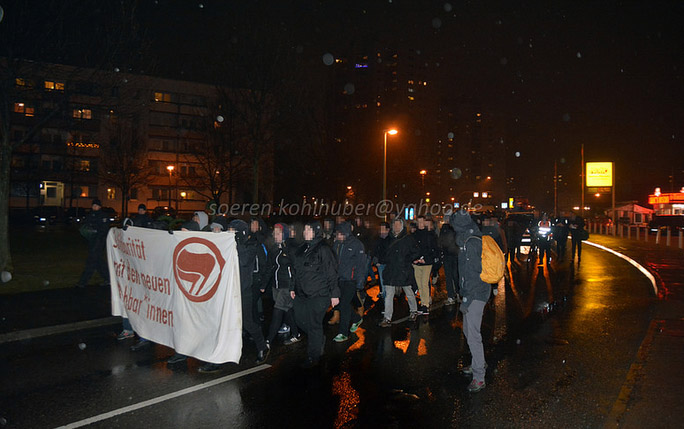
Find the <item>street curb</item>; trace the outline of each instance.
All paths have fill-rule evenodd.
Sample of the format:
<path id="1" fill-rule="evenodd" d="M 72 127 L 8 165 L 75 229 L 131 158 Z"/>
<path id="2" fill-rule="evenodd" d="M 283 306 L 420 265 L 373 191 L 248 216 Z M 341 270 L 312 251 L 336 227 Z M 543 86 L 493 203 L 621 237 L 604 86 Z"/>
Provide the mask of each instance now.
<path id="1" fill-rule="evenodd" d="M 645 275 L 649 279 L 651 283 L 656 297 L 658 296 L 658 289 L 655 278 L 646 268 L 633 259 L 625 255 L 607 247 L 587 240 L 583 242 L 588 244 L 600 249 L 611 253 L 630 263 Z"/>
<path id="2" fill-rule="evenodd" d="M 45 327 L 12 332 L 0 335 L 0 344 L 4 344 L 13 342 L 33 339 L 53 335 L 76 331 L 93 328 L 118 324 L 121 324 L 121 317 L 115 316 L 85 321 Z"/>

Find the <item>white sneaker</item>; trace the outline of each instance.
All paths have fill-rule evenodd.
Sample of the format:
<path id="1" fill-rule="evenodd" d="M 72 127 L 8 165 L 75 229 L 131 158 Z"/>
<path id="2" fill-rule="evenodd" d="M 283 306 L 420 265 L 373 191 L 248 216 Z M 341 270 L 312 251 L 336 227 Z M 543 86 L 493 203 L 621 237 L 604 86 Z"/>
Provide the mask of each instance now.
<path id="1" fill-rule="evenodd" d="M 446 301 L 445 305 L 453 305 L 457 302 L 452 298 L 448 298 Z"/>

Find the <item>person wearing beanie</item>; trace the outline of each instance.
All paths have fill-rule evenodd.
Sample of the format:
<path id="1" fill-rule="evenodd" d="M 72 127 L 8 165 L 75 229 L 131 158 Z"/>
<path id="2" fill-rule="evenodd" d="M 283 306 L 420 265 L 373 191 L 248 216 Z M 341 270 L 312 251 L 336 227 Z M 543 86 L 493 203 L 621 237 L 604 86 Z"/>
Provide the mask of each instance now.
<path id="1" fill-rule="evenodd" d="M 325 345 L 325 338 L 323 334 L 323 321 L 328 306 L 335 306 L 339 304 L 340 291 L 338 286 L 337 263 L 333 251 L 323 238 L 323 231 L 320 223 L 315 221 L 305 223 L 304 230 L 304 244 L 297 249 L 294 256 L 295 278 L 295 290 L 292 294 L 294 301 L 294 312 L 297 325 L 308 334 L 307 358 L 302 367 L 310 368 L 318 364 Z"/>
<path id="2" fill-rule="evenodd" d="M 147 209 L 145 204 L 139 204 L 138 211 L 136 215 L 133 219 L 133 226 L 141 227 L 146 228 L 152 228 L 153 219 L 147 214 Z"/>
<path id="3" fill-rule="evenodd" d="M 458 262 L 458 273 L 462 302 L 459 309 L 463 315 L 463 332 L 466 338 L 472 357 L 471 365 L 463 369 L 463 373 L 468 375 L 472 374 L 472 380 L 467 389 L 472 392 L 477 392 L 485 387 L 485 381 L 486 365 L 481 333 L 481 326 L 484 307 L 490 296 L 491 286 L 480 279 L 480 275 L 482 271 L 482 243 L 481 239 L 482 235 L 478 227 L 467 211 L 462 210 L 453 214 L 450 219 L 450 223 L 456 235 L 456 243 L 459 247 Z"/>
<path id="4" fill-rule="evenodd" d="M 294 300 L 292 296 L 295 280 L 294 275 L 293 258 L 291 254 L 292 250 L 288 244 L 289 228 L 284 223 L 279 223 L 274 226 L 273 233 L 274 244 L 269 250 L 269 255 L 275 255 L 268 258 L 269 266 L 267 270 L 267 277 L 272 286 L 272 290 L 274 305 L 267 341 L 270 345 L 273 342 L 281 327 L 283 320 L 288 325 L 290 336 L 284 341 L 284 345 L 290 345 L 300 341 L 300 336 L 294 318 Z"/>
<path id="5" fill-rule="evenodd" d="M 248 240 L 248 232 L 249 228 L 247 223 L 239 219 L 235 219 L 228 224 L 228 231 L 234 233 L 236 242 L 239 262 L 242 317 L 242 322 L 243 330 L 252 337 L 257 349 L 257 355 L 256 364 L 260 364 L 266 361 L 269 354 L 270 349 L 264 337 L 260 325 L 255 322 L 252 312 L 252 271 L 255 262 L 257 247 L 255 242 Z M 198 370 L 203 373 L 212 373 L 220 370 L 222 365 L 211 363 L 204 363 Z"/>
<path id="6" fill-rule="evenodd" d="M 108 287 L 110 284 L 109 273 L 105 255 L 106 239 L 110 226 L 110 222 L 109 218 L 102 210 L 102 202 L 96 197 L 92 202 L 91 211 L 86 217 L 80 230 L 81 233 L 88 242 L 88 254 L 84 269 L 76 286 L 78 288 L 84 288 L 89 282 L 95 271 L 99 273 L 103 281 L 102 285 Z"/>
<path id="7" fill-rule="evenodd" d="M 413 235 L 407 233 L 403 218 L 397 217 L 392 222 L 392 230 L 385 256 L 385 267 L 383 273 L 385 288 L 384 304 L 385 308 L 383 320 L 379 323 L 379 327 L 391 327 L 392 321 L 395 293 L 403 291 L 407 297 L 409 308 L 410 320 L 416 320 L 418 308 L 416 299 L 411 286 L 414 275 L 412 264 L 420 255 L 420 250 Z"/>

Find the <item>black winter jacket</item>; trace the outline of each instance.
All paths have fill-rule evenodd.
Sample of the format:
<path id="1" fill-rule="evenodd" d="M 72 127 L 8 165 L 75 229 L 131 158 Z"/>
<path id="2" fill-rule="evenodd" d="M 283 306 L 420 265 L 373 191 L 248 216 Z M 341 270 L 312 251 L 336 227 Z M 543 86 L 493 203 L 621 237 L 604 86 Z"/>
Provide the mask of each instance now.
<path id="1" fill-rule="evenodd" d="M 386 256 L 386 265 L 383 274 L 383 280 L 385 285 L 396 286 L 407 286 L 411 285 L 414 274 L 412 262 L 420 256 L 420 251 L 413 235 L 408 235 L 405 229 L 397 236 L 391 234 Z"/>
<path id="2" fill-rule="evenodd" d="M 481 280 L 480 275 L 482 271 L 482 260 L 481 256 L 482 252 L 482 234 L 476 224 L 467 213 L 458 212 L 452 215 L 450 223 L 456 234 L 456 242 L 459 247 L 458 263 L 459 283 L 460 291 L 463 301 L 460 306 L 461 311 L 465 313 L 471 302 L 475 300 L 487 302 L 491 292 L 491 285 Z"/>
<path id="3" fill-rule="evenodd" d="M 321 236 L 315 237 L 311 242 L 306 242 L 295 251 L 294 265 L 295 269 L 295 290 L 297 294 L 307 298 L 314 297 L 322 297 L 339 298 L 340 294 L 338 285 L 337 262 L 334 253 Z"/>
<path id="4" fill-rule="evenodd" d="M 418 264 L 421 265 L 431 265 L 438 262 L 439 257 L 437 247 L 437 238 L 435 232 L 426 228 L 422 229 L 417 229 L 413 235 L 418 246 L 420 252 L 417 259 L 423 257 L 425 264 Z"/>
<path id="5" fill-rule="evenodd" d="M 346 237 L 344 241 L 335 241 L 333 247 L 338 263 L 338 276 L 339 280 L 355 281 L 358 289 L 365 284 L 368 261 L 364 250 L 364 246 L 360 240 L 351 234 L 351 227 L 346 221 L 338 226 L 337 232 L 342 234 Z"/>
<path id="6" fill-rule="evenodd" d="M 294 290 L 295 281 L 294 272 L 294 264 L 292 252 L 289 246 L 285 242 L 272 248 L 269 252 L 269 256 L 273 256 L 268 258 L 269 263 L 268 274 L 270 284 L 277 289 L 287 289 L 291 291 Z"/>

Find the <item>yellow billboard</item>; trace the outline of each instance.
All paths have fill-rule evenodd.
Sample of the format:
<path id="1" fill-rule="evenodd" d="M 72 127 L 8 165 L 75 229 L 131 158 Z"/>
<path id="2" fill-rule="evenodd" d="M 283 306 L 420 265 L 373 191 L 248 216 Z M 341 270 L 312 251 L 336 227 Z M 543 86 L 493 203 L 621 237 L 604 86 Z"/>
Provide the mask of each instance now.
<path id="1" fill-rule="evenodd" d="M 586 187 L 613 187 L 613 162 L 586 162 Z"/>

